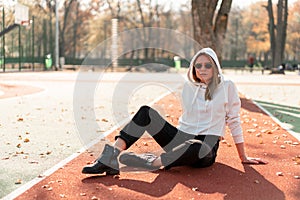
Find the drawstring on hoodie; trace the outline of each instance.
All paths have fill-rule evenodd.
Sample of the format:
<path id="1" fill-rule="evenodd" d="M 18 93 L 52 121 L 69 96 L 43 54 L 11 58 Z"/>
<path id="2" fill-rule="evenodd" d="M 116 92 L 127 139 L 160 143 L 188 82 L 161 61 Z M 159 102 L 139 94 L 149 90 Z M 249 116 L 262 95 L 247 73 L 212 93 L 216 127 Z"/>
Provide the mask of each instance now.
<path id="1" fill-rule="evenodd" d="M 191 105 L 192 105 L 195 103 L 197 97 L 200 90 L 200 89 L 204 88 L 202 89 L 206 89 L 207 87 L 205 84 L 201 83 L 200 83 L 197 88 L 195 92 L 194 97 L 193 97 Z M 207 112 L 209 100 L 205 100 L 205 112 Z M 190 107 L 192 108 L 193 106 Z"/>
<path id="2" fill-rule="evenodd" d="M 207 111 L 209 100 L 206 100 L 205 103 L 205 112 L 207 112 Z"/>
<path id="3" fill-rule="evenodd" d="M 197 88 L 193 98 L 191 105 L 192 105 L 193 105 L 196 100 L 198 94 L 200 89 L 200 86 L 198 87 Z M 191 106 L 191 107 L 192 107 L 193 106 Z"/>

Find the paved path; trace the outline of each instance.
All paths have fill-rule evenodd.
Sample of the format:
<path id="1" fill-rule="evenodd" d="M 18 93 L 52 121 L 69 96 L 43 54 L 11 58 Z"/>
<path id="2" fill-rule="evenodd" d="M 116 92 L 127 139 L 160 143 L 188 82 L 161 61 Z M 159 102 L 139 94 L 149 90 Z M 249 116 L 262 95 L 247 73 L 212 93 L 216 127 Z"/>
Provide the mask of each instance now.
<path id="1" fill-rule="evenodd" d="M 51 72 L 49 73 L 22 73 L 0 74 L 0 84 L 17 85 L 25 85 L 29 87 L 42 88 L 42 92 L 24 96 L 19 96 L 12 98 L 4 98 L 0 100 L 2 111 L 5 115 L 1 115 L 0 124 L 1 143 L 5 145 L 1 149 L 1 164 L 2 170 L 0 171 L 1 187 L 0 197 L 5 195 L 29 181 L 65 158 L 71 155 L 108 130 L 120 125 L 120 122 L 128 117 L 126 113 L 134 112 L 140 105 L 153 101 L 164 93 L 175 91 L 183 81 L 182 75 L 165 73 L 157 74 L 133 73 L 109 73 L 93 75 L 84 74 L 78 78 L 78 73 L 70 72 Z M 299 78 L 298 74 L 278 75 L 239 74 L 229 71 L 224 74 L 234 80 L 241 92 L 255 99 L 267 102 L 282 103 L 299 107 Z M 95 101 L 84 104 L 74 105 L 73 96 L 82 92 L 82 100 L 91 94 L 85 92 L 84 88 L 93 88 Z M 87 131 L 92 135 L 86 136 L 76 128 L 91 120 L 91 130 Z M 116 114 L 116 110 L 125 106 L 127 110 Z M 80 109 L 80 114 L 74 114 L 74 109 Z M 14 184 L 20 179 L 21 184 Z M 91 111 L 94 116 L 90 118 Z M 5 90 L 0 97 L 5 95 Z"/>
<path id="2" fill-rule="evenodd" d="M 166 171 L 160 170 L 151 172 L 123 167 L 119 176 L 88 175 L 80 173 L 83 166 L 99 156 L 99 152 L 92 149 L 83 153 L 47 177 L 41 178 L 39 182 L 15 199 L 21 200 L 34 199 L 58 199 L 62 198 L 73 199 L 123 199 L 127 200 L 138 199 L 163 199 L 167 200 L 180 199 L 205 199 L 209 200 L 228 199 L 237 200 L 241 199 L 250 200 L 254 199 L 275 200 L 297 200 L 299 196 L 300 182 L 299 175 L 300 157 L 299 152 L 300 146 L 294 138 L 281 128 L 249 100 L 241 96 L 242 104 L 241 113 L 247 153 L 252 156 L 260 157 L 269 161 L 269 165 L 241 165 L 230 135 L 226 134 L 225 140 L 221 142 L 216 162 L 213 166 L 203 169 L 199 169 L 187 167 L 177 167 Z M 157 102 L 165 112 L 167 120 L 171 123 L 176 124 L 180 113 L 178 109 L 179 102 L 172 94 Z M 159 154 L 160 148 L 150 137 L 144 137 L 131 147 L 128 151 L 143 152 L 151 151 Z M 108 135 L 107 140 L 112 141 L 118 130 Z M 102 149 L 105 142 L 100 140 L 95 146 Z"/>
<path id="3" fill-rule="evenodd" d="M 134 111 L 142 104 L 149 103 L 167 92 L 172 92 L 184 78 L 178 74 L 155 74 L 105 73 L 85 73 L 63 72 L 44 72 L 40 73 L 6 73 L 0 74 L 0 83 L 3 87 L 0 102 L 1 112 L 6 114 L 0 115 L 0 140 L 1 144 L 0 155 L 1 168 L 0 173 L 0 198 L 41 174 L 65 158 L 77 152 L 91 141 L 100 136 L 106 131 L 116 126 L 126 118 L 128 114 Z M 34 94 L 24 95 L 32 92 L 26 91 L 30 87 Z M 19 179 L 22 184 L 15 184 Z M 72 101 L 75 94 L 76 100 Z M 78 130 L 79 127 L 85 131 Z"/>

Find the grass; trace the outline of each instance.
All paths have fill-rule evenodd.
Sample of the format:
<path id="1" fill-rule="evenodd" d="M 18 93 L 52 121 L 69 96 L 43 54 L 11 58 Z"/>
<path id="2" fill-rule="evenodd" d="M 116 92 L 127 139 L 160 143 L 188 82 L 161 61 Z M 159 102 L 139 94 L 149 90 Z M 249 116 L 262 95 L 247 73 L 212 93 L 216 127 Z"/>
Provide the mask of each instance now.
<path id="1" fill-rule="evenodd" d="M 285 124 L 289 125 L 289 126 L 291 130 L 300 134 L 300 108 L 298 107 L 289 106 L 278 104 L 262 101 L 255 100 L 258 103 L 265 109 L 280 121 Z"/>

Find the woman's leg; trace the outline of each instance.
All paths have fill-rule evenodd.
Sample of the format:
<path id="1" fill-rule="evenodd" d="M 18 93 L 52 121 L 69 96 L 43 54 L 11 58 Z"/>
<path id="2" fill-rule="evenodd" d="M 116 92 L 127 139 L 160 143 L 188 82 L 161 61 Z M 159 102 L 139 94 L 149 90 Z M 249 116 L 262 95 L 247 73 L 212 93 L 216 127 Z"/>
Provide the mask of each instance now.
<path id="1" fill-rule="evenodd" d="M 178 146 L 171 151 L 164 153 L 160 156 L 161 160 L 161 164 L 167 169 L 171 168 L 171 167 L 187 165 L 198 167 L 206 167 L 212 165 L 215 161 L 217 155 L 217 151 L 219 146 L 219 136 L 197 136 L 196 139 L 191 139 Z"/>
<path id="2" fill-rule="evenodd" d="M 169 151 L 181 143 L 190 138 L 186 134 L 179 132 L 177 128 L 170 124 L 155 110 L 150 107 L 146 106 L 142 106 L 134 116 L 130 122 L 121 130 L 119 135 L 116 138 L 116 143 L 120 143 L 117 140 L 121 138 L 126 144 L 126 149 L 130 147 L 134 143 L 143 135 L 146 130 L 154 139 L 165 151 Z"/>
<path id="3" fill-rule="evenodd" d="M 142 106 L 129 123 L 120 131 L 120 135 L 116 136 L 116 140 L 114 146 L 106 144 L 104 149 L 102 153 L 98 159 L 91 165 L 85 166 L 82 171 L 82 173 L 93 174 L 99 174 L 105 172 L 109 174 L 119 174 L 119 166 L 117 158 L 122 150 L 124 150 L 128 148 L 137 140 L 143 135 L 145 131 L 148 131 L 161 147 L 165 148 L 165 150 L 171 149 L 171 145 L 168 145 L 174 138 L 177 134 L 178 130 L 167 122 L 160 116 L 158 112 L 151 108 L 147 106 Z"/>
<path id="4" fill-rule="evenodd" d="M 185 141 L 170 151 L 162 154 L 159 158 L 153 154 L 148 153 L 140 154 L 136 154 L 131 152 L 122 154 L 120 157 L 120 162 L 129 166 L 146 168 L 149 169 L 159 169 L 162 165 L 166 169 L 170 169 L 171 167 L 187 165 L 198 167 L 207 167 L 213 164 L 215 160 L 217 153 L 219 142 L 219 136 L 196 136 L 196 139 L 190 139 Z"/>
<path id="5" fill-rule="evenodd" d="M 121 151 L 125 150 L 126 148 L 126 142 L 121 138 L 117 138 L 113 146 Z"/>

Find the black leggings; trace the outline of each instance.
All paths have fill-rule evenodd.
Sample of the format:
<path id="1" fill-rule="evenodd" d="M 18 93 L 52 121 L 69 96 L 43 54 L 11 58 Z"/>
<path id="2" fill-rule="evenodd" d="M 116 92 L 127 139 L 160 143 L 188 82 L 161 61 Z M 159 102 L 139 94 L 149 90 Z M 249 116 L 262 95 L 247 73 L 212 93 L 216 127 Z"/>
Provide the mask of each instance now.
<path id="1" fill-rule="evenodd" d="M 126 144 L 126 148 L 128 148 L 135 142 L 147 131 L 164 150 L 166 152 L 161 154 L 161 160 L 166 169 L 177 166 L 188 165 L 196 167 L 207 167 L 213 164 L 217 155 L 217 151 L 219 146 L 219 136 L 211 135 L 194 135 L 182 132 L 162 118 L 156 110 L 148 106 L 142 106 L 127 125 L 121 130 L 119 135 L 114 139 L 120 138 L 124 140 Z"/>

